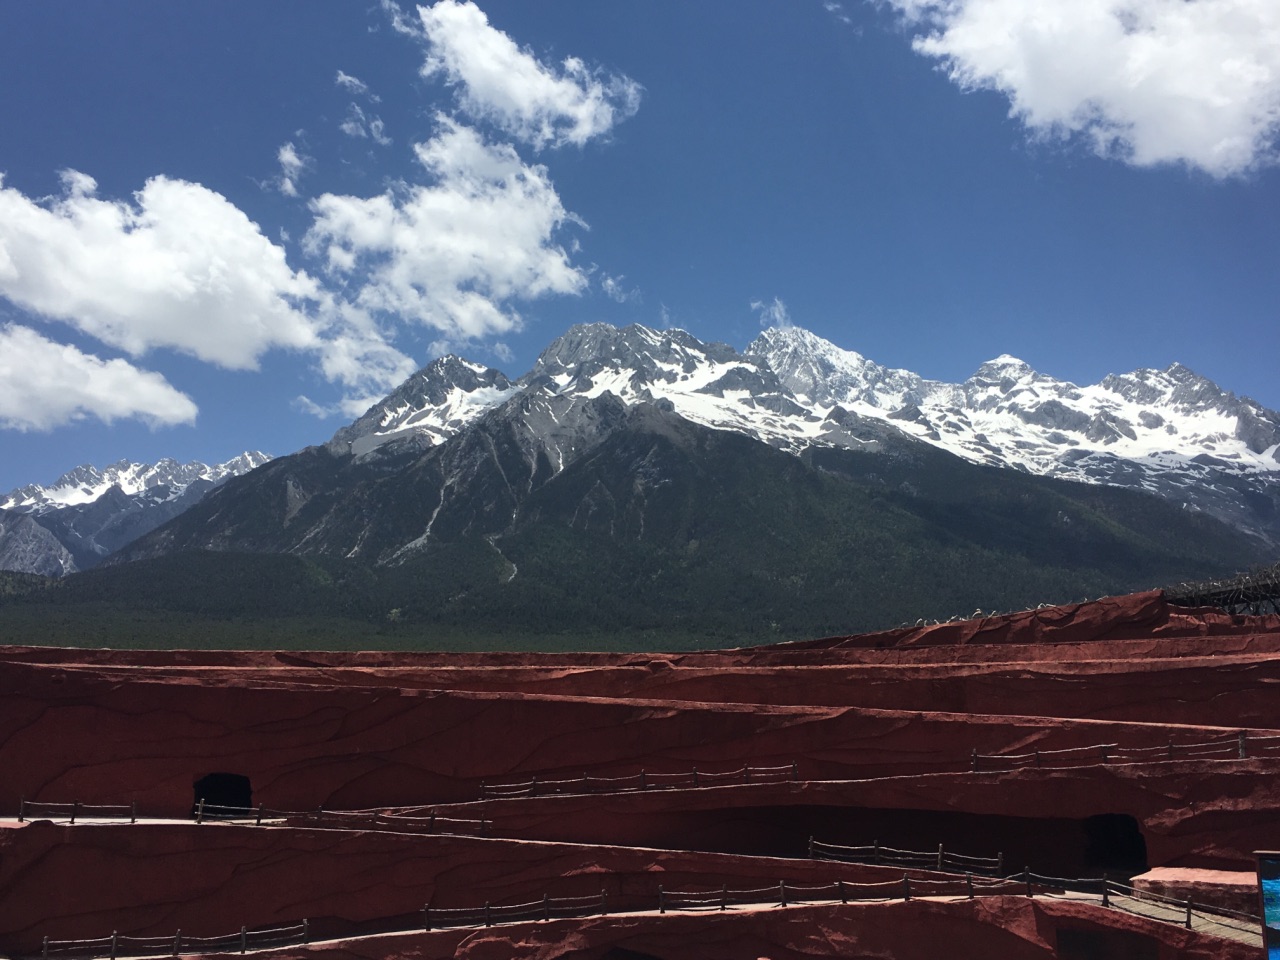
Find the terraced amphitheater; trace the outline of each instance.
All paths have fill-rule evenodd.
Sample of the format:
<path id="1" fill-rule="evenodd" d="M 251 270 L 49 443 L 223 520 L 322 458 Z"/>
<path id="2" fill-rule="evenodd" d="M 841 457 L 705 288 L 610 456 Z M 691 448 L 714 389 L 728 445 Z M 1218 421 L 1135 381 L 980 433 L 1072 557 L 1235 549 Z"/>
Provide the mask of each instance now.
<path id="1" fill-rule="evenodd" d="M 1280 847 L 1280 618 L 1176 605 L 1158 591 L 1084 604 L 798 644 L 666 655 L 146 652 L 0 648 L 0 949 L 15 957 L 128 957 L 240 952 L 272 957 L 663 958 L 1099 958 L 1253 960 L 1261 954 L 1253 851 Z"/>

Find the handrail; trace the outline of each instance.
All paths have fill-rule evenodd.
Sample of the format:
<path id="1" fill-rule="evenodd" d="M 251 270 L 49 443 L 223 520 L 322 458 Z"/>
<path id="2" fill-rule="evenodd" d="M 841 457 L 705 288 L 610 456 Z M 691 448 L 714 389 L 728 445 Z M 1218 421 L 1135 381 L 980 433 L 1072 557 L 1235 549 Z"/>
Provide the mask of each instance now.
<path id="1" fill-rule="evenodd" d="M 503 783 L 480 782 L 480 799 L 505 799 L 543 795 L 573 793 L 629 792 L 668 789 L 700 788 L 721 785 L 728 781 L 747 783 L 752 782 L 777 782 L 781 780 L 798 780 L 798 763 L 787 764 L 771 766 L 744 766 L 730 771 L 710 771 L 692 768 L 688 771 L 666 772 L 650 772 L 643 769 L 629 776 L 601 777 L 584 773 L 582 777 L 553 779 L 531 776 L 528 780 Z"/>
<path id="2" fill-rule="evenodd" d="M 645 904 L 630 896 L 632 911 L 611 910 L 606 889 L 597 896 L 549 897 L 511 904 L 486 903 L 477 907 L 422 907 L 420 926 L 382 929 L 381 933 L 447 928 L 491 926 L 502 923 L 529 922 L 650 910 L 726 910 L 731 906 L 772 904 L 782 907 L 804 903 L 879 903 L 910 900 L 915 896 L 975 898 L 979 896 L 1052 896 L 1072 890 L 1077 896 L 1098 897 L 1102 907 L 1114 907 L 1138 914 L 1120 900 L 1147 901 L 1179 909 L 1177 918 L 1145 915 L 1148 919 L 1191 927 L 1193 918 L 1235 930 L 1242 929 L 1227 921 L 1238 921 L 1258 929 L 1261 919 L 1246 913 L 1202 906 L 1145 891 L 1102 877 L 1070 879 L 1045 876 L 1026 869 L 1006 877 L 979 877 L 970 872 L 949 877 L 913 877 L 905 872 L 900 880 L 850 882 L 842 880 L 817 885 L 780 882 L 769 886 L 740 889 L 727 887 L 677 891 L 658 886 L 654 902 Z M 41 960 L 60 957 L 115 958 L 127 949 L 129 956 L 177 955 L 183 946 L 198 948 L 202 952 L 241 952 L 311 942 L 309 920 L 299 924 L 251 931 L 242 926 L 239 932 L 216 937 L 183 936 L 179 930 L 173 937 L 134 937 L 114 933 L 109 937 L 81 940 L 43 940 Z"/>

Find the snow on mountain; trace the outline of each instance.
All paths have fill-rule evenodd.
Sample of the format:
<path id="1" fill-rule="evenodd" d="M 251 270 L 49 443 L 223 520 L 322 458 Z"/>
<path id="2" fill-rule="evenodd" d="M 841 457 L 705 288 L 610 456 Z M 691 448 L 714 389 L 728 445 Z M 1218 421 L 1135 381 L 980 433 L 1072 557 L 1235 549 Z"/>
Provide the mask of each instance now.
<path id="1" fill-rule="evenodd" d="M 1280 414 L 1233 394 L 1177 363 L 1164 370 L 1145 369 L 1108 377 L 1096 385 L 1078 386 L 1038 372 L 1017 358 L 1003 355 L 985 363 L 960 385 L 929 381 L 907 371 L 887 369 L 801 329 L 767 329 L 745 351 L 769 365 L 805 406 L 818 415 L 837 407 L 861 417 L 889 421 L 904 433 L 947 450 L 970 461 L 1077 481 L 1135 487 L 1210 514 L 1280 544 Z"/>
<path id="2" fill-rule="evenodd" d="M 366 456 L 392 440 L 431 446 L 445 442 L 484 416 L 518 403 L 518 414 L 558 471 L 581 445 L 577 418 L 584 402 L 610 394 L 627 404 L 657 403 L 700 425 L 742 433 L 794 454 L 816 444 L 870 450 L 891 433 L 935 445 L 969 461 L 1077 481 L 1139 488 L 1214 515 L 1280 544 L 1280 414 L 1224 390 L 1181 365 L 1109 376 L 1099 384 L 1079 386 L 1042 373 L 1006 354 L 985 363 L 962 384 L 928 380 L 908 370 L 888 368 L 797 327 L 767 329 L 741 353 L 723 343 L 705 343 L 683 331 L 596 323 L 574 326 L 545 349 L 530 372 L 514 382 L 493 369 L 450 356 L 434 361 L 329 442 L 331 452 Z"/>
<path id="3" fill-rule="evenodd" d="M 488 410 L 498 405 L 515 393 L 517 388 L 499 371 L 450 355 L 436 360 L 412 376 L 353 423 L 337 431 L 327 446 L 335 453 L 362 456 L 395 439 L 402 438 L 432 445 L 442 443 Z"/>
<path id="4" fill-rule="evenodd" d="M 629 405 L 644 402 L 662 402 L 688 420 L 705 426 L 744 433 L 774 446 L 796 452 L 819 439 L 832 427 L 819 415 L 803 407 L 769 367 L 755 357 L 742 355 L 725 343 L 703 343 L 682 330 L 655 330 L 636 325 L 620 329 L 601 323 L 574 327 L 542 353 L 531 372 L 519 381 L 527 386 L 540 386 L 556 395 L 594 398 L 610 392 Z"/>
<path id="5" fill-rule="evenodd" d="M 770 364 L 784 382 L 815 410 L 836 404 L 867 417 L 890 417 L 905 432 L 971 460 L 1077 480 L 1097 480 L 1090 467 L 1118 458 L 1162 469 L 1213 460 L 1216 467 L 1239 474 L 1280 471 L 1280 416 L 1247 399 L 1239 399 L 1177 363 L 1164 371 L 1147 369 L 1108 377 L 1099 384 L 1081 387 L 1037 372 L 1021 360 L 1004 354 L 980 366 L 973 376 L 959 385 L 928 381 L 906 371 L 888 370 L 805 331 L 772 329 L 762 334 L 746 351 Z"/>
<path id="6" fill-rule="evenodd" d="M 91 465 L 82 465 L 64 474 L 49 487 L 31 483 L 0 497 L 0 508 L 38 515 L 64 507 L 81 506 L 95 502 L 115 486 L 127 496 L 143 496 L 155 500 L 172 500 L 182 495 L 193 482 L 204 481 L 215 485 L 230 477 L 244 473 L 270 460 L 270 455 L 255 451 L 244 453 L 224 463 L 211 466 L 197 461 L 181 464 L 168 457 L 153 464 L 142 464 L 123 460 L 101 469 Z"/>
<path id="7" fill-rule="evenodd" d="M 271 457 L 256 450 L 212 466 L 197 462 L 182 464 L 168 458 L 151 465 L 122 460 L 102 469 L 86 464 L 69 471 L 48 487 L 30 483 L 0 498 L 0 569 L 55 575 L 71 573 L 94 566 L 106 556 L 194 505 L 207 493 L 230 477 L 241 475 L 269 461 Z"/>

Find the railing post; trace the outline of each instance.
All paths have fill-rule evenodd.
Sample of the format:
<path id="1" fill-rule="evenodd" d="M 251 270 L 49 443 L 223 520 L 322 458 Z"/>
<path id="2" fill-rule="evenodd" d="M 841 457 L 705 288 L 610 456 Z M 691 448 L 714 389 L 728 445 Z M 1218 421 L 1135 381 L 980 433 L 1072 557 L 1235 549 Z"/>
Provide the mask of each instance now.
<path id="1" fill-rule="evenodd" d="M 975 747 L 971 752 L 971 772 L 978 772 L 978 753 Z"/>
<path id="2" fill-rule="evenodd" d="M 996 875 L 998 876 L 1003 874 L 1003 868 L 1004 864 L 1002 852 L 998 852 L 997 857 Z"/>
<path id="3" fill-rule="evenodd" d="M 792 781 L 798 781 L 798 765 L 796 761 L 793 761 L 791 765 L 791 777 Z"/>
<path id="4" fill-rule="evenodd" d="M 1026 890 L 1025 895 L 1029 898 L 1033 897 L 1033 893 L 1029 869 L 1029 868 L 1025 866 L 1022 875 Z"/>
<path id="5" fill-rule="evenodd" d="M 173 957 L 177 957 L 179 955 L 181 947 L 181 931 L 179 927 L 175 933 L 173 949 L 172 953 Z"/>
<path id="6" fill-rule="evenodd" d="M 130 824 L 136 824 L 137 818 L 137 807 L 136 800 L 131 802 L 131 813 Z"/>
<path id="7" fill-rule="evenodd" d="M 425 903 L 422 909 L 424 932 L 429 932 L 431 929 L 429 914 L 429 905 Z"/>
<path id="8" fill-rule="evenodd" d="M 490 902 L 486 900 L 484 907 L 484 924 L 486 927 L 491 926 L 491 913 Z"/>
<path id="9" fill-rule="evenodd" d="M 205 802 L 204 798 L 202 798 L 198 801 L 196 823 L 200 825 L 203 821 L 203 818 Z"/>
<path id="10" fill-rule="evenodd" d="M 785 887 L 785 881 L 779 881 L 779 891 L 780 905 L 784 907 L 788 906 Z"/>
<path id="11" fill-rule="evenodd" d="M 659 910 L 660 914 L 665 913 L 665 894 L 662 885 L 659 885 L 658 890 L 658 894 Z"/>
<path id="12" fill-rule="evenodd" d="M 48 960 L 48 936 L 43 937 L 42 952 L 42 960 Z"/>
<path id="13" fill-rule="evenodd" d="M 693 786 L 696 788 L 699 786 L 698 771 L 695 766 L 692 771 Z"/>
<path id="14" fill-rule="evenodd" d="M 943 846 L 941 843 L 938 848 L 936 860 L 936 868 L 940 873 L 943 868 L 943 859 L 944 853 Z"/>
<path id="15" fill-rule="evenodd" d="M 264 810 L 264 806 L 261 802 L 258 806 L 257 811 L 256 821 L 255 825 L 260 826 L 262 822 Z"/>
<path id="16" fill-rule="evenodd" d="M 744 764 L 743 773 L 743 778 L 744 782 L 750 782 L 751 772 L 751 768 L 748 764 Z"/>
<path id="17" fill-rule="evenodd" d="M 1247 759 L 1247 731 L 1240 731 L 1238 737 L 1238 759 Z"/>
<path id="18" fill-rule="evenodd" d="M 432 807 L 430 813 L 427 832 L 430 834 L 434 832 L 436 817 L 436 808 Z"/>
<path id="19" fill-rule="evenodd" d="M 480 786 L 480 795 L 481 799 L 485 799 L 487 796 L 487 786 L 485 781 L 481 779 Z"/>
<path id="20" fill-rule="evenodd" d="M 647 790 L 647 779 L 645 770 L 642 769 L 640 772 L 641 791 Z"/>
<path id="21" fill-rule="evenodd" d="M 837 880 L 837 890 L 842 904 L 848 904 L 847 894 L 842 880 Z"/>
<path id="22" fill-rule="evenodd" d="M 1041 766 L 1041 761 L 1040 752 L 1037 747 L 1034 751 L 1034 766 L 1038 768 Z"/>
<path id="23" fill-rule="evenodd" d="M 601 915 L 607 915 L 608 911 L 607 906 L 607 892 L 605 888 L 601 888 L 601 904 L 600 909 Z"/>
<path id="24" fill-rule="evenodd" d="M 20 804 L 18 818 L 18 822 L 24 822 L 25 806 L 25 799 L 23 796 L 20 800 Z"/>
<path id="25" fill-rule="evenodd" d="M 303 938 L 303 943 L 309 943 L 309 919 L 304 918 L 302 922 L 303 932 L 302 936 Z"/>
<path id="26" fill-rule="evenodd" d="M 240 932 L 240 953 L 243 954 L 247 952 L 247 927 L 243 925 Z"/>
<path id="27" fill-rule="evenodd" d="M 1190 898 L 1188 898 L 1185 907 L 1185 925 L 1186 929 L 1192 929 L 1192 902 Z"/>
<path id="28" fill-rule="evenodd" d="M 113 931 L 112 933 L 110 945 L 110 956 L 111 960 L 116 960 L 118 945 L 118 931 Z"/>
<path id="29" fill-rule="evenodd" d="M 973 885 L 972 874 L 966 871 L 966 878 L 967 896 L 969 900 L 974 900 L 974 889 Z"/>
<path id="30" fill-rule="evenodd" d="M 70 821 L 71 824 L 74 824 L 77 814 L 79 805 L 77 801 L 73 801 L 71 814 Z"/>
<path id="31" fill-rule="evenodd" d="M 904 873 L 903 878 L 903 895 L 904 901 L 910 901 L 911 897 L 910 887 L 910 883 L 908 875 Z"/>
<path id="32" fill-rule="evenodd" d="M 529 789 L 529 796 L 537 796 L 538 779 L 536 775 L 531 778 L 531 783 Z"/>
<path id="33" fill-rule="evenodd" d="M 814 839 L 811 834 L 808 839 L 808 859 L 814 859 Z"/>
<path id="34" fill-rule="evenodd" d="M 727 910 L 727 884 L 722 884 L 721 896 L 720 911 L 723 912 Z"/>
<path id="35" fill-rule="evenodd" d="M 1105 907 L 1110 907 L 1109 884 L 1105 874 L 1102 880 L 1102 905 Z"/>
<path id="36" fill-rule="evenodd" d="M 873 858 L 875 863 L 879 864 L 881 861 L 880 847 L 877 839 L 873 843 Z"/>
<path id="37" fill-rule="evenodd" d="M 544 921 L 549 921 L 550 917 L 549 908 L 549 900 L 548 895 L 544 891 L 543 904 L 543 917 Z"/>

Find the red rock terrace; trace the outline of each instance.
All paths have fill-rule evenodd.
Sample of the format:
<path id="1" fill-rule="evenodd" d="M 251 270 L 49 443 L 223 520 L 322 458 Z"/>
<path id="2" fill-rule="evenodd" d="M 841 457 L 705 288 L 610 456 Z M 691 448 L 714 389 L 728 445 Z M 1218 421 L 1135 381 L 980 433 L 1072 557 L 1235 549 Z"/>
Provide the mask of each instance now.
<path id="1" fill-rule="evenodd" d="M 1249 897 L 1254 850 L 1280 848 L 1280 619 L 1173 606 L 1155 592 L 998 617 L 773 647 L 664 655 L 147 652 L 0 647 L 0 948 L 13 956 L 147 956 L 245 950 L 271 956 L 626 958 L 746 957 L 1257 958 L 1260 940 Z"/>

